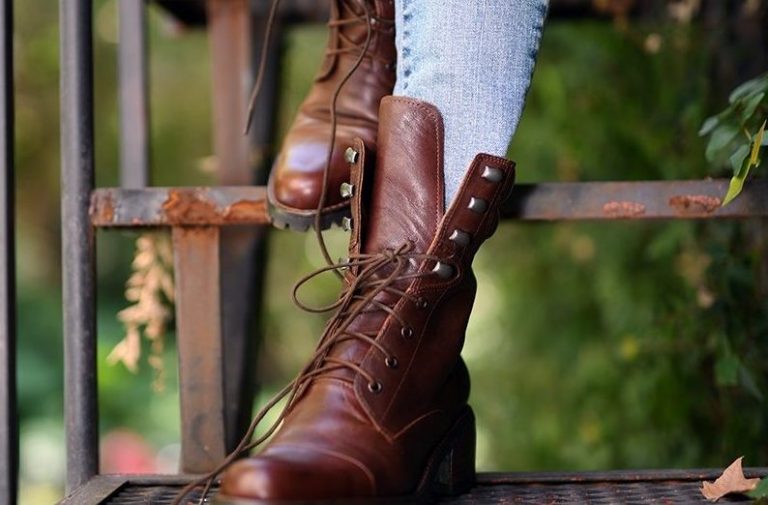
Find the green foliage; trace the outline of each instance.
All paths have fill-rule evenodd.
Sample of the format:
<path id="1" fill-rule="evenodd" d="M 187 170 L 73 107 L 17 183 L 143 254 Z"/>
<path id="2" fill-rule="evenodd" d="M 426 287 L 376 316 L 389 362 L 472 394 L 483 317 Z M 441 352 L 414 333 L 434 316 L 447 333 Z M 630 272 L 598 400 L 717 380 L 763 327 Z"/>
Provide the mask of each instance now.
<path id="1" fill-rule="evenodd" d="M 699 132 L 700 136 L 710 136 L 705 152 L 708 161 L 718 166 L 724 164 L 727 159 L 733 173 L 727 193 L 721 205 L 726 205 L 741 193 L 744 183 L 751 169 L 757 167 L 760 163 L 759 154 L 763 146 L 768 145 L 768 139 L 764 138 L 768 108 L 768 72 L 739 86 L 729 96 L 729 106 L 722 112 L 705 120 Z"/>
<path id="2" fill-rule="evenodd" d="M 759 482 L 757 487 L 753 490 L 746 494 L 753 499 L 761 499 L 760 503 L 763 503 L 764 501 L 768 501 L 768 478 L 764 478 Z"/>

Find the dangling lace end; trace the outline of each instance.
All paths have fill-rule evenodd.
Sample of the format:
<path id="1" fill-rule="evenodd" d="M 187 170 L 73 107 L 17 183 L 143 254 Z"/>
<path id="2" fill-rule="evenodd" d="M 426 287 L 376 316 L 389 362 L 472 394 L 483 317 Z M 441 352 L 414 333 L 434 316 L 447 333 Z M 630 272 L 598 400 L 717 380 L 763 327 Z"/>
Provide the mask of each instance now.
<path id="1" fill-rule="evenodd" d="M 246 123 L 244 127 L 243 136 L 249 133 L 253 118 L 257 98 L 261 89 L 267 62 L 269 44 L 273 27 L 275 23 L 277 11 L 280 0 L 273 0 L 270 9 L 265 29 L 264 37 L 262 43 L 259 66 L 250 98 L 247 112 Z"/>

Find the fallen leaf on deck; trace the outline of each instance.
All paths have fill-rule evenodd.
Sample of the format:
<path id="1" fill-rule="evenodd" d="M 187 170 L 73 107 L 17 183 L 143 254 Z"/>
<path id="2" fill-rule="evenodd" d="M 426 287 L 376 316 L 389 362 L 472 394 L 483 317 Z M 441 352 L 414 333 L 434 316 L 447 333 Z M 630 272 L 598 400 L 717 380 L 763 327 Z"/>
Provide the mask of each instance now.
<path id="1" fill-rule="evenodd" d="M 742 466 L 742 456 L 733 462 L 714 482 L 703 482 L 701 490 L 704 497 L 710 501 L 714 502 L 726 495 L 732 493 L 745 493 L 754 489 L 760 480 L 760 478 L 746 479 L 743 473 Z"/>

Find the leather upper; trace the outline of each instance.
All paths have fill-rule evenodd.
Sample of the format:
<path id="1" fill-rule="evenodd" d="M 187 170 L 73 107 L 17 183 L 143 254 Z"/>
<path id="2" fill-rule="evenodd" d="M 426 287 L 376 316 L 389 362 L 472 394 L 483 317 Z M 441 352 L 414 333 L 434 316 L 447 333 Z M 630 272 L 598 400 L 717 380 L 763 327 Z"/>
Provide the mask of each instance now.
<path id="1" fill-rule="evenodd" d="M 514 164 L 504 159 L 488 155 L 477 155 L 451 208 L 444 210 L 442 163 L 443 128 L 439 112 L 429 104 L 402 97 L 386 97 L 382 102 L 379 148 L 374 169 L 361 138 L 353 143 L 361 153 L 351 172 L 356 191 L 352 204 L 354 222 L 349 254 L 389 254 L 408 242 L 412 257 L 406 276 L 392 285 L 406 294 L 400 296 L 390 291 L 380 291 L 373 300 L 392 309 L 387 312 L 369 301 L 344 329 L 345 334 L 372 332 L 377 346 L 356 338 L 339 339 L 324 358 L 355 363 L 366 375 L 351 367 L 339 367 L 314 378 L 291 408 L 280 429 L 259 455 L 234 464 L 223 477 L 221 492 L 226 495 L 282 500 L 406 495 L 415 492 L 431 454 L 466 407 L 469 394 L 469 376 L 460 353 L 477 286 L 470 264 L 479 245 L 493 233 L 498 221 L 498 204 L 508 193 L 514 178 Z M 428 255 L 453 268 L 450 276 L 432 274 L 436 260 L 419 260 Z M 482 199 L 487 205 L 482 213 L 469 209 L 469 200 Z M 451 238 L 457 230 L 471 237 L 461 245 Z M 482 176 L 491 169 L 502 178 L 493 182 Z M 359 271 L 348 272 L 346 282 L 352 282 Z M 335 321 L 328 330 L 332 333 L 343 322 Z M 371 388 L 373 378 L 381 388 Z M 386 268 L 378 276 L 387 277 Z"/>
<path id="2" fill-rule="evenodd" d="M 332 2 L 333 12 L 327 52 L 322 66 L 313 84 L 285 138 L 280 152 L 275 162 L 269 182 L 269 198 L 273 206 L 295 213 L 313 213 L 317 208 L 322 188 L 323 173 L 327 162 L 331 137 L 331 100 L 338 87 L 359 58 L 360 48 L 368 35 L 365 23 L 351 22 L 363 12 L 360 2 L 367 4 L 372 14 L 370 46 L 359 66 L 342 87 L 336 102 L 337 127 L 330 167 L 325 208 L 330 210 L 346 207 L 349 202 L 341 198 L 338 189 L 341 183 L 349 180 L 349 166 L 344 157 L 344 151 L 356 137 L 364 141 L 368 149 L 375 149 L 379 104 L 382 97 L 391 93 L 395 82 L 394 8 L 393 0 L 336 0 Z"/>

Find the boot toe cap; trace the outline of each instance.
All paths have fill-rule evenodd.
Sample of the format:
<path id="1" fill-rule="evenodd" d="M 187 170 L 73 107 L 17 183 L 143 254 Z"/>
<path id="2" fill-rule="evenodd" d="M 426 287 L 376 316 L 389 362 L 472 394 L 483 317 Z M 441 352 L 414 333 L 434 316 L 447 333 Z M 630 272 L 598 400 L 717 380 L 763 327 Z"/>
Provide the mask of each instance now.
<path id="1" fill-rule="evenodd" d="M 295 452 L 255 457 L 241 460 L 230 466 L 222 476 L 220 492 L 222 496 L 263 500 L 308 500 L 374 496 L 374 484 L 372 475 L 366 469 L 355 462 L 329 455 L 314 455 Z"/>

